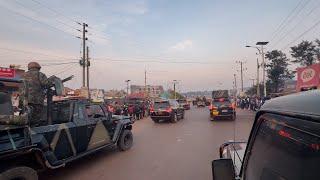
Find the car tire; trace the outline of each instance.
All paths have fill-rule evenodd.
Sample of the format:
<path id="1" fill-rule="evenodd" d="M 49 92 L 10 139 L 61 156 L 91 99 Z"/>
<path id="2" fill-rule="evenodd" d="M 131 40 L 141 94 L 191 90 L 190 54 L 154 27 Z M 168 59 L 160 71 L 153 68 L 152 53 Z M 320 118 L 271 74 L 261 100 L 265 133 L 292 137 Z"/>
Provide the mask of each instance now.
<path id="1" fill-rule="evenodd" d="M 2 173 L 0 175 L 0 179 L 9 180 L 17 179 L 32 180 L 38 180 L 38 176 L 37 172 L 33 169 L 29 167 L 23 166 L 17 166 L 19 167 L 14 167 L 6 170 Z"/>
<path id="2" fill-rule="evenodd" d="M 123 131 L 120 136 L 117 144 L 119 149 L 122 151 L 125 151 L 131 148 L 133 144 L 133 135 L 131 131 L 126 129 L 124 130 Z"/>
<path id="3" fill-rule="evenodd" d="M 152 119 L 154 123 L 159 123 L 159 120 L 157 119 Z"/>
<path id="4" fill-rule="evenodd" d="M 177 114 L 175 112 L 172 118 L 171 117 L 171 122 L 174 123 L 176 123 L 178 120 Z"/>
<path id="5" fill-rule="evenodd" d="M 184 119 L 185 113 L 186 112 L 183 112 L 181 118 L 182 119 Z"/>

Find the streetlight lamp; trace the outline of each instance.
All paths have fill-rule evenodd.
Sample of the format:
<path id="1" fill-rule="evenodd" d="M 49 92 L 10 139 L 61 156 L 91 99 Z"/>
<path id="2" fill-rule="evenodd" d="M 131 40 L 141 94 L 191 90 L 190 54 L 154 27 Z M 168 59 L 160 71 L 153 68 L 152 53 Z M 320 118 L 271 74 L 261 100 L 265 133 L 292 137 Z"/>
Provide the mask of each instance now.
<path id="1" fill-rule="evenodd" d="M 132 80 L 127 80 L 125 81 L 127 84 L 127 97 L 129 93 L 129 82 Z"/>
<path id="2" fill-rule="evenodd" d="M 259 51 L 259 55 L 260 53 L 262 57 L 262 64 L 261 64 L 263 68 L 263 77 L 264 93 L 264 98 L 267 94 L 266 89 L 265 71 L 266 71 L 265 68 L 266 67 L 265 64 L 264 50 L 263 46 L 268 44 L 270 42 L 257 42 L 256 45 L 258 46 L 251 46 L 247 45 L 244 47 L 250 47 L 255 48 Z M 258 81 L 257 83 L 259 83 Z M 258 47 L 259 46 L 261 47 Z"/>

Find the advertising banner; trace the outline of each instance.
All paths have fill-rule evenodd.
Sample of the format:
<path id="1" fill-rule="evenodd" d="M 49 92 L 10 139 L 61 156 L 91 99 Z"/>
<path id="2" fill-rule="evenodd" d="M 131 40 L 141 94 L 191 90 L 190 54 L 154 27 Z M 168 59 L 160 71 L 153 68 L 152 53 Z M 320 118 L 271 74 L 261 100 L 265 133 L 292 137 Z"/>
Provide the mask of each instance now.
<path id="1" fill-rule="evenodd" d="M 305 67 L 297 68 L 297 91 L 301 91 L 302 89 L 315 88 L 319 87 L 320 85 L 320 64 L 313 64 L 313 65 Z"/>
<path id="2" fill-rule="evenodd" d="M 14 78 L 15 76 L 15 69 L 5 68 L 0 67 L 0 78 Z"/>

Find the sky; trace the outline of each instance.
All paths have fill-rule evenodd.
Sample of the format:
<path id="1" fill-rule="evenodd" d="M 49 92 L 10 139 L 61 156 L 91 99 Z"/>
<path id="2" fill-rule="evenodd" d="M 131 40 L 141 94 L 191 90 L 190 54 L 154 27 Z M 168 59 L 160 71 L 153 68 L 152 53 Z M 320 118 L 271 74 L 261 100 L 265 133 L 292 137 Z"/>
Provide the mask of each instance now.
<path id="1" fill-rule="evenodd" d="M 185 0 L 108 0 L 57 0 L 53 1 L 45 0 L 0 0 L 0 14 L 2 25 L 0 31 L 0 66 L 7 66 L 11 64 L 20 64 L 24 69 L 29 61 L 39 61 L 43 66 L 42 71 L 48 75 L 55 75 L 62 78 L 75 74 L 74 80 L 66 84 L 73 89 L 82 86 L 82 68 L 77 63 L 81 57 L 82 41 L 76 37 L 82 34 L 77 30 L 83 27 L 76 22 L 88 24 L 88 37 L 89 55 L 91 59 L 90 78 L 92 88 L 115 89 L 126 89 L 125 80 L 130 79 L 132 84 L 144 85 L 144 72 L 147 71 L 147 84 L 156 85 L 162 85 L 166 88 L 172 88 L 174 80 L 178 80 L 178 90 L 183 91 L 206 90 L 232 88 L 235 73 L 239 84 L 240 78 L 238 61 L 244 61 L 244 87 L 252 86 L 251 79 L 256 77 L 256 58 L 262 61 L 255 48 L 246 48 L 245 45 L 254 45 L 258 41 L 270 41 L 265 50 L 282 49 L 290 59 L 289 47 L 297 44 L 302 40 L 313 40 L 319 37 L 319 27 L 315 27 L 300 37 L 299 36 L 311 27 L 318 21 L 320 13 L 320 1 L 316 0 L 241 0 L 201 0 L 197 1 Z M 52 65 L 52 63 L 69 63 L 73 64 Z M 285 19 L 292 11 L 291 18 Z M 286 23 L 280 26 L 284 19 Z"/>

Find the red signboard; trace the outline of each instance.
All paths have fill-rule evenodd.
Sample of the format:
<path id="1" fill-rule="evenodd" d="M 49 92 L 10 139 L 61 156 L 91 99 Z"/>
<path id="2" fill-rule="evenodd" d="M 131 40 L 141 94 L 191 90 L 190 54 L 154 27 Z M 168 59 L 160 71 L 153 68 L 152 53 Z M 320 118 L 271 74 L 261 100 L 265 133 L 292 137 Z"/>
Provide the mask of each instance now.
<path id="1" fill-rule="evenodd" d="M 313 65 L 305 67 L 299 68 L 297 68 L 297 91 L 301 91 L 302 89 L 313 88 L 319 88 L 320 86 L 320 64 L 313 64 Z"/>
<path id="2" fill-rule="evenodd" d="M 15 76 L 15 70 L 13 69 L 8 68 L 4 68 L 0 67 L 0 77 L 5 78 L 14 78 Z"/>

